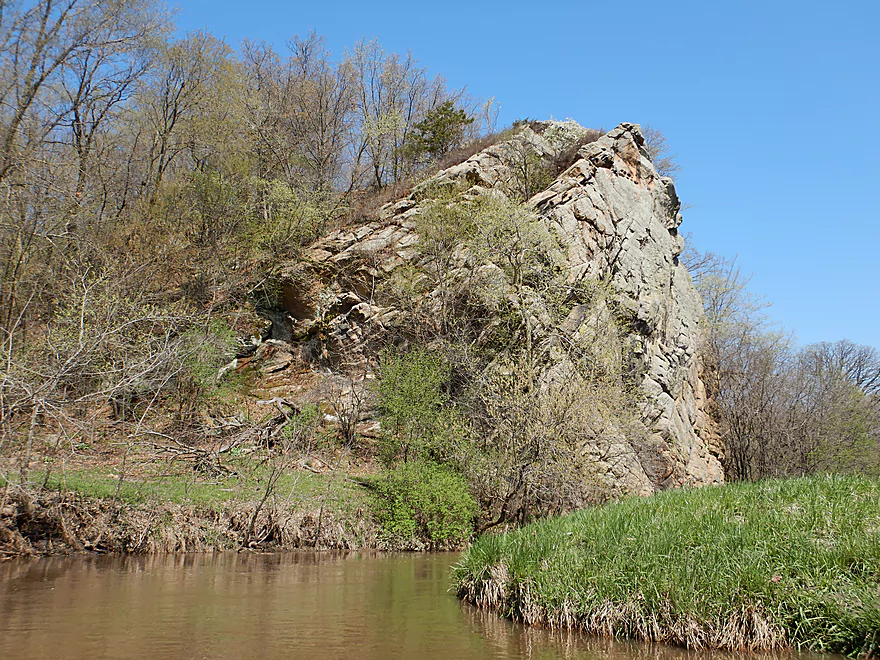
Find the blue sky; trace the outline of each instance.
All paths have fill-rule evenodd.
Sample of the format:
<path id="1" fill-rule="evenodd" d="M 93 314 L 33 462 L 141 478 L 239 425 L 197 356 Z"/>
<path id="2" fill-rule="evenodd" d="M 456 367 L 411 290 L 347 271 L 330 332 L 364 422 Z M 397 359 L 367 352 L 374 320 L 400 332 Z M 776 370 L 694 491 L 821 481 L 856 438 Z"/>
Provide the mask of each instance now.
<path id="1" fill-rule="evenodd" d="M 880 136 L 876 122 L 880 119 L 880 4 L 866 1 L 831 1 L 621 2 L 583 0 L 576 2 L 310 2 L 178 0 L 177 26 L 183 31 L 204 28 L 236 45 L 243 37 L 283 45 L 290 36 L 316 30 L 336 54 L 363 38 L 377 38 L 387 51 L 412 51 L 422 66 L 478 97 L 495 97 L 501 106 L 500 125 L 522 118 L 574 118 L 584 125 L 609 129 L 624 120 L 651 125 L 663 131 L 681 166 L 677 186 L 681 198 L 690 205 L 681 231 L 690 232 L 697 247 L 737 258 L 743 272 L 754 274 L 749 288 L 772 303 L 771 316 L 804 343 L 845 339 L 880 347 Z"/>

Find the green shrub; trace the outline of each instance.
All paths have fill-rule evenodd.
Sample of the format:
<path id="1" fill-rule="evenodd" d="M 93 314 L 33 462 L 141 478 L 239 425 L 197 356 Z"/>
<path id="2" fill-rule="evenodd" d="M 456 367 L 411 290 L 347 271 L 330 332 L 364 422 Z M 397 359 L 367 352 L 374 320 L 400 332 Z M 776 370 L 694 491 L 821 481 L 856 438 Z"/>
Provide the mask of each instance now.
<path id="1" fill-rule="evenodd" d="M 387 472 L 377 483 L 377 516 L 385 534 L 389 539 L 405 542 L 411 540 L 422 542 L 433 548 L 445 548 L 458 546 L 467 540 L 474 528 L 474 521 L 478 511 L 477 503 L 469 492 L 467 481 L 460 475 L 441 465 L 425 461 L 404 463 Z"/>
<path id="2" fill-rule="evenodd" d="M 251 219 L 245 226 L 242 236 L 243 244 L 257 254 L 263 254 L 273 259 L 288 258 L 297 254 L 301 247 L 316 239 L 321 233 L 332 211 L 333 202 L 320 192 L 305 192 L 279 180 L 269 180 L 253 177 L 248 180 L 251 190 Z"/>
<path id="3" fill-rule="evenodd" d="M 392 350 L 382 353 L 380 364 L 380 375 L 376 387 L 384 432 L 382 451 L 383 462 L 389 466 L 399 459 L 406 462 L 412 459 L 427 458 L 445 460 L 447 456 L 446 445 L 455 421 L 454 411 L 448 408 L 449 398 L 444 388 L 449 376 L 449 369 L 441 354 L 423 349 L 417 349 L 404 355 Z"/>
<path id="4" fill-rule="evenodd" d="M 234 403 L 246 387 L 246 377 L 232 370 L 221 379 L 218 376 L 220 368 L 231 361 L 236 351 L 235 333 L 224 319 L 218 318 L 213 320 L 205 326 L 190 329 L 182 336 L 183 358 L 183 366 L 177 379 L 174 396 L 179 412 L 189 405 L 191 413 L 204 404 Z"/>

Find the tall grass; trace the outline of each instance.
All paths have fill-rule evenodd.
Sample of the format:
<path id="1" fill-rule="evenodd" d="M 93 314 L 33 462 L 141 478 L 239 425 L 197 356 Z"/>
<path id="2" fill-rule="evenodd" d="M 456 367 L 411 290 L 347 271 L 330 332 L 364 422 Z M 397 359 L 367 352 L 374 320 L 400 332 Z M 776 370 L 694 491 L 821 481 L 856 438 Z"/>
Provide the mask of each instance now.
<path id="1" fill-rule="evenodd" d="M 588 633 L 673 643 L 692 648 L 765 649 L 792 647 L 874 657 L 880 653 L 880 480 L 856 477 L 826 476 L 666 492 L 646 499 L 633 499 L 537 523 L 504 535 L 485 535 L 476 541 L 453 570 L 454 587 L 462 599 L 526 623 L 582 630 Z"/>

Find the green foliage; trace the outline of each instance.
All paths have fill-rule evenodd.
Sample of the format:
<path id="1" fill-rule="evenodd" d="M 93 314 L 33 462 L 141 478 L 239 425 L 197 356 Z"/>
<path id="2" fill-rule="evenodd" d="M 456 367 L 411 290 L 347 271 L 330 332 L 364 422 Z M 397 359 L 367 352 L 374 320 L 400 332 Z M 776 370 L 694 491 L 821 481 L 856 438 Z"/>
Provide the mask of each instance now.
<path id="1" fill-rule="evenodd" d="M 180 411 L 185 407 L 190 409 L 204 404 L 229 402 L 237 397 L 245 385 L 244 376 L 232 371 L 221 380 L 218 379 L 218 370 L 233 359 L 236 347 L 235 334 L 225 321 L 219 318 L 211 321 L 204 327 L 190 329 L 181 337 L 184 350 L 183 364 L 185 368 L 178 379 L 177 397 Z"/>
<path id="2" fill-rule="evenodd" d="M 418 215 L 414 216 L 420 239 L 419 248 L 425 257 L 421 266 L 433 289 L 432 308 L 426 312 L 442 337 L 456 336 L 453 342 L 472 341 L 480 335 L 485 343 L 508 336 L 511 319 L 514 326 L 524 327 L 531 306 L 564 282 L 560 277 L 561 248 L 546 224 L 529 211 L 506 199 L 490 195 L 460 198 L 447 194 L 422 206 Z M 494 333 L 481 335 L 489 316 L 497 321 Z M 504 317 L 511 312 L 516 319 Z"/>
<path id="3" fill-rule="evenodd" d="M 389 369 L 389 399 L 395 390 L 411 408 L 420 400 L 429 403 L 422 412 L 410 411 L 383 421 L 389 434 L 389 460 L 408 455 L 407 448 L 455 463 L 467 477 L 489 520 L 507 523 L 570 510 L 599 499 L 602 487 L 592 465 L 617 451 L 623 436 L 634 440 L 642 431 L 636 399 L 628 385 L 628 348 L 622 340 L 625 335 L 608 286 L 598 282 L 576 287 L 566 281 L 562 246 L 547 225 L 531 211 L 506 199 L 488 195 L 469 198 L 444 198 L 423 204 L 417 218 L 424 277 L 432 281 L 432 295 L 424 311 L 424 325 L 437 334 L 439 347 L 466 346 L 466 364 L 456 363 L 456 407 L 420 392 L 407 392 L 398 382 L 400 374 Z M 422 374 L 431 370 L 416 358 L 404 368 L 416 383 L 436 394 L 450 376 L 434 372 L 434 378 Z M 545 335 L 565 323 L 573 327 L 559 330 L 570 340 L 558 346 L 557 368 L 552 376 L 546 370 Z M 452 412 L 467 416 L 467 425 L 446 422 Z M 413 432 L 415 424 L 399 424 L 401 419 L 430 420 Z M 454 350 L 433 365 L 446 371 Z"/>
<path id="4" fill-rule="evenodd" d="M 441 460 L 451 459 L 463 437 L 463 424 L 453 408 L 449 406 L 449 397 L 445 389 L 449 376 L 449 368 L 441 354 L 423 349 L 417 349 L 404 355 L 390 349 L 381 355 L 379 377 L 376 387 L 384 432 L 382 453 L 384 462 L 388 465 L 399 459 L 405 461 L 425 457 Z"/>
<path id="5" fill-rule="evenodd" d="M 194 171 L 189 173 L 185 184 L 179 192 L 176 202 L 182 213 L 176 220 L 181 221 L 184 233 L 196 246 L 215 246 L 234 235 L 241 224 L 247 199 L 247 190 L 241 181 L 220 171 Z"/>
<path id="6" fill-rule="evenodd" d="M 405 153 L 417 161 L 425 159 L 436 160 L 454 148 L 460 145 L 464 138 L 466 127 L 474 122 L 475 118 L 470 116 L 462 109 L 456 109 L 453 101 L 446 101 L 427 113 L 425 118 L 414 125 L 413 132 L 404 147 Z"/>
<path id="7" fill-rule="evenodd" d="M 169 232 L 180 232 L 189 243 L 197 247 L 227 250 L 244 248 L 249 256 L 257 257 L 284 258 L 295 255 L 301 246 L 315 239 L 323 228 L 333 211 L 333 204 L 328 196 L 319 192 L 301 190 L 280 179 L 269 180 L 253 176 L 229 175 L 220 170 L 198 170 L 188 173 L 183 183 L 167 183 L 154 201 L 152 212 L 163 218 Z"/>
<path id="8" fill-rule="evenodd" d="M 520 205 L 505 199 L 487 195 L 465 200 L 446 194 L 423 205 L 420 213 L 415 216 L 416 228 L 420 238 L 419 248 L 441 275 L 447 270 L 456 249 L 466 247 L 481 263 L 493 263 L 502 269 L 514 288 L 527 285 L 537 289 L 558 271 L 553 257 L 560 249 L 558 242 L 539 218 Z"/>
<path id="9" fill-rule="evenodd" d="M 815 472 L 861 473 L 876 475 L 880 472 L 880 440 L 877 435 L 880 422 L 880 411 L 876 398 L 867 394 L 840 374 L 823 374 L 830 382 L 821 383 L 815 387 L 816 392 L 805 407 L 812 405 L 812 419 L 808 419 L 806 412 L 801 412 L 801 417 L 810 422 L 809 439 L 805 442 L 806 464 Z"/>
<path id="10" fill-rule="evenodd" d="M 393 305 L 403 305 L 415 299 L 426 291 L 427 278 L 419 268 L 411 264 L 405 264 L 395 268 L 389 277 L 379 282 L 377 286 L 377 294 L 382 297 Z"/>
<path id="11" fill-rule="evenodd" d="M 377 517 L 388 539 L 404 543 L 410 540 L 425 542 L 433 548 L 446 548 L 459 546 L 467 540 L 473 530 L 478 508 L 476 502 L 469 492 L 467 480 L 459 474 L 442 465 L 428 461 L 419 460 L 402 464 L 387 472 L 377 483 Z"/>
<path id="12" fill-rule="evenodd" d="M 556 273 L 558 269 L 554 263 L 553 254 L 559 249 L 559 245 L 544 223 L 534 213 L 511 201 L 488 196 L 482 196 L 471 202 L 468 209 L 475 229 L 468 236 L 468 246 L 482 260 L 491 261 L 504 271 L 515 289 L 524 285 L 540 290 Z"/>
<path id="13" fill-rule="evenodd" d="M 269 257 L 278 258 L 288 257 L 297 253 L 300 247 L 315 239 L 319 235 L 332 211 L 329 201 L 322 194 L 297 190 L 286 182 L 276 179 L 270 180 L 251 178 L 249 183 L 252 188 L 252 198 L 251 220 L 246 226 L 243 238 L 245 244 L 258 251 L 267 253 Z"/>
<path id="14" fill-rule="evenodd" d="M 204 388 L 210 388 L 217 382 L 217 369 L 232 359 L 235 349 L 235 334 L 224 320 L 219 318 L 211 320 L 206 327 L 190 329 L 184 336 L 184 340 L 189 349 L 185 362 L 196 384 Z"/>
<path id="15" fill-rule="evenodd" d="M 540 522 L 502 536 L 483 535 L 466 553 L 453 576 L 460 597 L 497 609 L 504 615 L 534 623 L 557 624 L 596 633 L 675 643 L 695 648 L 772 648 L 787 647 L 870 656 L 878 651 L 880 611 L 880 480 L 867 478 L 831 476 L 781 480 L 665 492 L 648 498 L 636 498 Z"/>
<path id="16" fill-rule="evenodd" d="M 424 204 L 419 214 L 415 216 L 416 230 L 420 238 L 419 248 L 422 253 L 431 258 L 437 266 L 447 265 L 454 250 L 471 237 L 476 229 L 476 222 L 473 211 L 468 204 L 459 202 L 449 195 L 440 193 L 439 197 Z"/>
<path id="17" fill-rule="evenodd" d="M 54 406 L 63 401 L 81 404 L 91 401 L 124 400 L 139 397 L 149 398 L 170 384 L 181 369 L 187 346 L 180 338 L 192 328 L 192 319 L 183 303 L 161 305 L 149 300 L 142 290 L 129 292 L 125 289 L 141 275 L 137 271 L 86 273 L 66 298 L 58 302 L 53 317 L 42 332 L 20 346 L 22 365 L 12 365 L 12 381 L 28 372 L 41 375 L 41 388 L 58 388 Z"/>

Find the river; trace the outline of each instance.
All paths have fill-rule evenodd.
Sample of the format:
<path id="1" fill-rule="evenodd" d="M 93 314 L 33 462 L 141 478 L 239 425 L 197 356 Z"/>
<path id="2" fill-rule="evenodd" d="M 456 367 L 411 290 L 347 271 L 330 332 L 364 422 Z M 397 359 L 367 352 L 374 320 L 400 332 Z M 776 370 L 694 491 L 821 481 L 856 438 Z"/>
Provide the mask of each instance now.
<path id="1" fill-rule="evenodd" d="M 295 553 L 263 555 L 227 553 L 214 555 L 106 556 L 14 560 L 0 563 L 0 658 L 94 660 L 106 658 L 185 659 L 363 659 L 464 660 L 492 658 L 646 660 L 722 660 L 759 657 L 746 654 L 697 654 L 674 648 L 583 638 L 578 635 L 526 628 L 463 605 L 447 591 L 449 570 L 457 554 L 400 555 Z"/>

